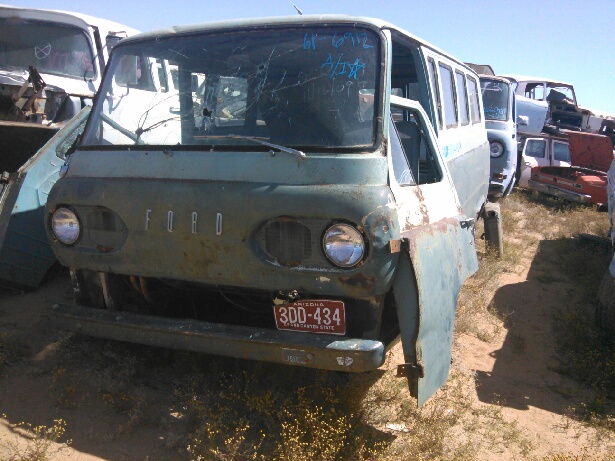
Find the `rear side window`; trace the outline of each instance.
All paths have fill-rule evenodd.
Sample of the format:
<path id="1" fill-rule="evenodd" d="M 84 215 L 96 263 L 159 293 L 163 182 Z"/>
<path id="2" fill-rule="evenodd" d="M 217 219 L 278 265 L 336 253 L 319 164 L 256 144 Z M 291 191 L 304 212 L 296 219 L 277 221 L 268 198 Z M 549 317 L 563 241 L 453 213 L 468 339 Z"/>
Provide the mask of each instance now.
<path id="1" fill-rule="evenodd" d="M 463 73 L 456 71 L 455 73 L 457 93 L 457 99 L 459 107 L 459 112 L 460 120 L 462 125 L 469 125 L 469 111 L 467 97 L 466 81 L 465 76 Z"/>
<path id="2" fill-rule="evenodd" d="M 479 123 L 481 120 L 480 108 L 479 103 L 478 86 L 476 81 L 472 76 L 468 76 L 467 80 L 468 84 L 469 98 L 469 103 L 471 118 L 472 123 Z"/>
<path id="3" fill-rule="evenodd" d="M 428 69 L 431 87 L 432 92 L 434 96 L 436 103 L 436 112 L 438 121 L 438 125 L 441 130 L 443 128 L 442 109 L 442 105 L 438 81 L 438 74 L 437 74 L 435 61 L 431 57 L 428 60 Z"/>
<path id="4" fill-rule="evenodd" d="M 543 140 L 532 139 L 534 140 L 528 140 L 526 146 L 525 150 L 524 155 L 531 157 L 538 158 L 545 158 L 545 152 L 546 142 Z"/>
<path id="5" fill-rule="evenodd" d="M 555 161 L 571 162 L 570 152 L 568 144 L 560 142 L 553 142 L 553 156 Z"/>
<path id="6" fill-rule="evenodd" d="M 444 117 L 446 128 L 452 128 L 457 126 L 457 116 L 455 92 L 455 88 L 453 78 L 453 73 L 451 68 L 439 62 L 439 67 L 442 85 L 444 108 Z"/>

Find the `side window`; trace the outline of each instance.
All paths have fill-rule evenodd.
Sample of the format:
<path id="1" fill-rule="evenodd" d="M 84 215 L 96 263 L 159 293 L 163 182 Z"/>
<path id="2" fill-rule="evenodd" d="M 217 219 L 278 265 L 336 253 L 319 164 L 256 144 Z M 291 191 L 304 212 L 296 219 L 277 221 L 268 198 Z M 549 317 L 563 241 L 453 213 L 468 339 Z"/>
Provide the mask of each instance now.
<path id="1" fill-rule="evenodd" d="M 455 72 L 457 95 L 457 99 L 459 106 L 459 112 L 460 120 L 462 125 L 469 125 L 469 111 L 467 97 L 467 92 L 465 75 L 458 71 Z"/>
<path id="2" fill-rule="evenodd" d="M 391 136 L 391 146 L 394 174 L 400 185 L 425 184 L 439 182 L 442 178 L 441 170 L 432 147 L 429 142 L 420 118 L 414 111 L 403 108 L 391 107 L 397 111 L 403 111 L 403 119 L 398 121 L 392 121 L 393 126 L 390 132 Z M 394 150 L 401 149 L 401 153 Z"/>
<path id="3" fill-rule="evenodd" d="M 481 122 L 481 116 L 478 96 L 478 86 L 476 81 L 473 77 L 469 76 L 467 77 L 469 96 L 469 102 L 471 118 L 472 124 Z"/>
<path id="4" fill-rule="evenodd" d="M 458 124 L 457 119 L 457 115 L 454 83 L 453 78 L 453 73 L 451 68 L 439 62 L 439 67 L 442 85 L 444 109 L 444 118 L 446 127 L 449 128 L 457 127 Z"/>
<path id="5" fill-rule="evenodd" d="M 142 90 L 155 91 L 155 89 L 150 72 L 150 68 L 140 56 L 130 55 L 125 55 L 121 57 L 119 69 L 115 74 L 114 79 L 116 85 L 123 87 L 137 88 Z"/>
<path id="6" fill-rule="evenodd" d="M 525 91 L 525 97 L 527 97 L 536 100 L 544 100 L 544 87 L 542 83 L 527 83 Z"/>
<path id="7" fill-rule="evenodd" d="M 409 161 L 405 154 L 404 150 L 401 143 L 400 137 L 395 124 L 400 122 L 394 122 L 394 118 L 391 116 L 389 129 L 392 163 L 393 171 L 396 182 L 402 186 L 415 185 L 414 177 L 410 169 Z M 393 112 L 394 107 L 391 107 L 391 111 Z"/>
<path id="8" fill-rule="evenodd" d="M 566 162 L 570 163 L 571 161 L 569 146 L 567 143 L 560 142 L 554 141 L 553 144 L 553 154 L 554 160 Z"/>
<path id="9" fill-rule="evenodd" d="M 538 139 L 528 139 L 525 149 L 524 154 L 526 156 L 537 158 L 544 158 L 545 156 L 546 141 Z"/>
<path id="10" fill-rule="evenodd" d="M 443 127 L 442 110 L 442 105 L 440 93 L 439 89 L 438 76 L 435 62 L 432 58 L 428 58 L 428 71 L 430 80 L 431 90 L 434 96 L 436 105 L 436 112 L 438 123 L 439 128 L 442 129 Z"/>

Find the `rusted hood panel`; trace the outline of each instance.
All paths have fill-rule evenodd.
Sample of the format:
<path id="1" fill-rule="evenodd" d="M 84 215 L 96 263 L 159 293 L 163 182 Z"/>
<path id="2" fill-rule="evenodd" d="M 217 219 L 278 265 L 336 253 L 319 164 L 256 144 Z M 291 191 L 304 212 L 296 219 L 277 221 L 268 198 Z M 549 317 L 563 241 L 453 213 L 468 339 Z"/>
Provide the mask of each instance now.
<path id="1" fill-rule="evenodd" d="M 613 160 L 613 146 L 610 138 L 606 136 L 596 134 L 579 132 L 569 132 L 569 143 L 572 166 L 578 166 L 604 172 L 608 170 Z"/>

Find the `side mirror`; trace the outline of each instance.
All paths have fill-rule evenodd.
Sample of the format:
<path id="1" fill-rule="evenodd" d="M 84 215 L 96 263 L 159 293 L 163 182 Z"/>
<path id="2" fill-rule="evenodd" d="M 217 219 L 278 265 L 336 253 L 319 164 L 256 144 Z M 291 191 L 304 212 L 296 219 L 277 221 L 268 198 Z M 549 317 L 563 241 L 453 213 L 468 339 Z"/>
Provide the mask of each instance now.
<path id="1" fill-rule="evenodd" d="M 518 116 L 517 119 L 517 125 L 520 126 L 528 126 L 529 122 L 529 120 L 528 116 Z"/>

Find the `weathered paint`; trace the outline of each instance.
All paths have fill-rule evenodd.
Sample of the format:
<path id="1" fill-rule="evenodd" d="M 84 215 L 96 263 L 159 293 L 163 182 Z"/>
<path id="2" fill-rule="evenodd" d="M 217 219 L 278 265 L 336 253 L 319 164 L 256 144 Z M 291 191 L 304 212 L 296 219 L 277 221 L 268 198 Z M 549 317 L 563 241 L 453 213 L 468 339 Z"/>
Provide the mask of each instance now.
<path id="1" fill-rule="evenodd" d="M 284 331 L 277 331 L 178 319 L 171 319 L 155 316 L 139 315 L 85 307 L 55 304 L 51 310 L 57 324 L 62 327 L 93 336 L 148 345 L 220 355 L 229 357 L 242 358 L 315 368 L 352 372 L 364 372 L 377 369 L 385 362 L 384 346 L 380 341 L 341 338 L 333 335 L 319 334 L 300 334 Z"/>
<path id="2" fill-rule="evenodd" d="M 59 177 L 60 167 L 64 163 L 63 154 L 66 149 L 59 148 L 74 131 L 84 124 L 90 110 L 89 107 L 84 109 L 50 140 L 14 174 L 10 176 L 0 194 L 0 279 L 36 289 L 49 268 L 56 260 L 46 235 L 44 220 L 44 210 L 49 192 Z M 61 152 L 62 158 L 57 154 Z"/>
<path id="3" fill-rule="evenodd" d="M 223 151 L 195 146 L 121 145 L 106 150 L 94 143 L 78 150 L 71 158 L 66 176 L 52 189 L 47 208 L 50 215 L 58 206 L 69 206 L 79 217 L 83 233 L 75 246 L 53 245 L 60 262 L 70 267 L 82 307 L 55 306 L 52 311 L 61 326 L 92 335 L 319 368 L 350 371 L 372 369 L 382 364 L 384 350 L 392 345 L 399 327 L 406 361 L 400 367 L 421 404 L 447 379 L 457 294 L 462 281 L 478 267 L 473 237 L 474 221 L 487 198 L 489 151 L 483 120 L 436 133 L 420 104 L 430 105 L 428 88 L 421 88 L 422 102 L 391 96 L 391 32 L 404 33 L 387 24 L 355 18 L 329 17 L 326 22 L 365 27 L 382 32 L 382 90 L 373 124 L 378 129 L 372 147 L 322 152 L 314 145 L 301 155 L 284 148 L 274 154 L 247 147 L 227 148 Z M 330 296 L 348 301 L 347 317 L 361 325 L 360 337 L 341 337 L 267 329 L 161 318 L 93 308 L 100 307 L 117 308 L 113 283 L 128 281 L 147 300 L 147 280 L 164 279 L 212 288 L 223 286 L 232 292 L 297 293 L 310 297 Z M 390 152 L 392 140 L 389 125 L 392 120 L 389 102 L 407 110 L 427 151 L 407 149 L 410 155 L 435 154 L 422 166 L 433 167 L 422 184 L 395 178 Z M 301 223 L 315 236 L 309 257 L 280 261 L 265 254 L 259 234 L 269 220 Z M 322 247 L 324 231 L 330 223 L 339 221 L 354 225 L 367 242 L 366 258 L 351 268 L 338 268 L 326 260 Z M 170 36 L 242 26 L 322 25 L 323 17 L 276 19 L 273 24 L 260 20 L 167 30 Z M 421 52 L 438 57 L 478 81 L 477 76 L 460 62 L 423 43 L 403 36 L 415 59 L 423 59 Z M 89 216 L 105 213 L 104 228 L 93 226 Z M 388 308 L 390 330 L 380 331 L 383 309 Z M 137 46 L 139 41 L 158 38 L 162 31 L 124 42 Z M 426 86 L 427 70 L 418 62 L 419 85 Z M 80 286 L 97 289 L 86 303 Z M 210 307 L 205 300 L 197 307 L 207 314 Z"/>

